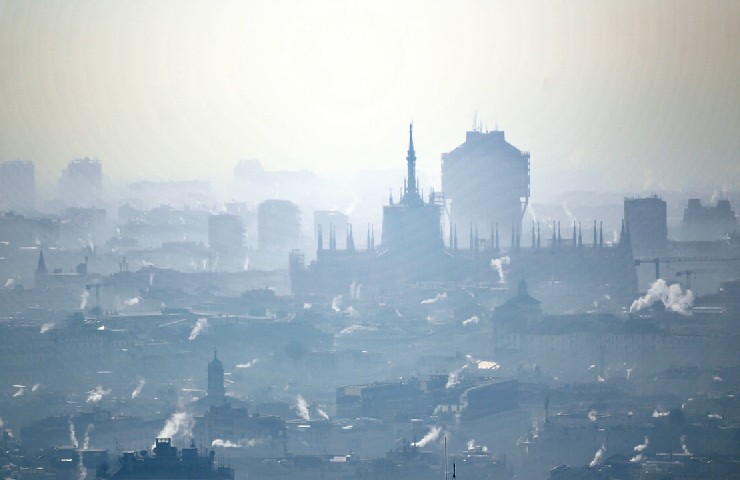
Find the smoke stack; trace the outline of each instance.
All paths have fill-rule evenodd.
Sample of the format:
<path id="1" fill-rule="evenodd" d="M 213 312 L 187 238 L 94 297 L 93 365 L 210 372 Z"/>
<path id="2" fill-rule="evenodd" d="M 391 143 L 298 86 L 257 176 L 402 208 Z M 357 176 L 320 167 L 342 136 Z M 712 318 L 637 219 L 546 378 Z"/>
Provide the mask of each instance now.
<path id="1" fill-rule="evenodd" d="M 537 224 L 537 248 L 540 249 L 541 245 L 541 241 L 540 226 L 538 221 Z"/>
<path id="2" fill-rule="evenodd" d="M 572 238 L 573 246 L 577 246 L 577 239 L 576 226 L 576 222 L 574 219 L 573 224 L 573 234 Z"/>
<path id="3" fill-rule="evenodd" d="M 479 241 L 477 223 L 475 227 L 474 247 L 474 251 L 477 257 L 479 250 Z"/>

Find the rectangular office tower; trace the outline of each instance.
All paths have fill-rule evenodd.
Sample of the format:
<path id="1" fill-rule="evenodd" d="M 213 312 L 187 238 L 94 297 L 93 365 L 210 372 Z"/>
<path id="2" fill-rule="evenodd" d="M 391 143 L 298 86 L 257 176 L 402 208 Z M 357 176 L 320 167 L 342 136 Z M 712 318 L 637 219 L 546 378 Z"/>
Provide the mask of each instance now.
<path id="1" fill-rule="evenodd" d="M 35 209 L 35 174 L 34 163 L 30 161 L 24 161 L 17 160 L 13 161 L 5 161 L 0 164 L 0 209 L 7 211 L 22 212 L 26 212 Z"/>
<path id="2" fill-rule="evenodd" d="M 655 195 L 647 198 L 624 198 L 624 219 L 629 230 L 633 253 L 635 257 L 656 256 L 665 254 L 667 246 L 667 207 L 665 201 Z"/>
<path id="3" fill-rule="evenodd" d="M 244 228 L 242 220 L 239 216 L 226 214 L 219 214 L 215 215 L 210 215 L 208 219 L 208 240 L 211 251 L 211 264 L 213 269 L 217 271 L 239 271 L 244 269 L 245 252 L 244 243 Z"/>
<path id="4" fill-rule="evenodd" d="M 98 207 L 102 199 L 102 165 L 100 161 L 96 159 L 85 158 L 72 160 L 64 170 L 58 184 L 59 195 L 66 207 Z"/>
<path id="5" fill-rule="evenodd" d="M 466 232 L 471 225 L 484 233 L 497 225 L 503 238 L 520 237 L 522 215 L 528 203 L 530 192 L 529 153 L 521 151 L 507 142 L 503 131 L 493 131 L 487 132 L 476 130 L 466 132 L 466 142 L 449 152 L 442 155 L 442 189 L 446 199 L 450 200 L 450 215 L 452 223 Z"/>

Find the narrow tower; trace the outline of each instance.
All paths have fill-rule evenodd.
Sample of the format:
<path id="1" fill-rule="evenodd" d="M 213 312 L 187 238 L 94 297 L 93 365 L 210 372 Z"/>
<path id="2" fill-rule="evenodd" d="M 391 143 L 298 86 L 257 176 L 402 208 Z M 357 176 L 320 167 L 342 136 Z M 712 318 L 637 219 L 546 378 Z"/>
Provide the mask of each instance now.
<path id="1" fill-rule="evenodd" d="M 222 362 L 217 357 L 216 351 L 214 349 L 214 355 L 213 359 L 208 366 L 208 377 L 207 396 L 211 398 L 214 401 L 223 401 L 225 395 L 224 378 L 224 370 Z"/>
<path id="2" fill-rule="evenodd" d="M 418 188 L 418 182 L 416 174 L 416 158 L 413 140 L 413 124 L 409 123 L 409 145 L 406 159 L 407 161 L 407 180 L 405 184 L 404 200 L 408 203 L 417 203 L 420 199 Z"/>

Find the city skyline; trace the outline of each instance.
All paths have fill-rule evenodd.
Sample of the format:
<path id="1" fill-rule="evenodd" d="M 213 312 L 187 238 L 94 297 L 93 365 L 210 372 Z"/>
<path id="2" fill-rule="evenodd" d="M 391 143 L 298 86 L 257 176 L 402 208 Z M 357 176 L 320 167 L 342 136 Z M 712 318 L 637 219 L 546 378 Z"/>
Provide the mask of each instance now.
<path id="1" fill-rule="evenodd" d="M 740 6 L 729 2 L 626 4 L 465 3 L 458 6 L 377 3 L 359 4 L 282 2 L 277 4 L 205 3 L 147 5 L 92 3 L 39 5 L 5 2 L 0 8 L 0 57 L 7 66 L 0 75 L 0 94 L 6 107 L 0 114 L 0 160 L 33 160 L 39 185 L 51 185 L 73 158 L 96 157 L 102 161 L 105 175 L 114 180 L 229 178 L 238 159 L 258 158 L 269 170 L 307 169 L 323 174 L 369 169 L 397 169 L 405 141 L 405 124 L 415 120 L 419 170 L 433 178 L 439 175 L 441 154 L 459 145 L 476 116 L 483 130 L 503 129 L 512 143 L 531 153 L 533 198 L 564 189 L 627 191 L 678 189 L 733 190 L 740 172 L 737 160 L 740 102 L 734 80 L 740 70 L 740 56 L 736 50 Z"/>

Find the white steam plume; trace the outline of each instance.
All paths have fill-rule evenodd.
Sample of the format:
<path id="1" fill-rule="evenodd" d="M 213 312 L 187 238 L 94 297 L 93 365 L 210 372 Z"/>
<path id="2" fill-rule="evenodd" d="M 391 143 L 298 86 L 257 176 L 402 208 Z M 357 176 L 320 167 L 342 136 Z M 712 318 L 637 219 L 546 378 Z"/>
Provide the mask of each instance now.
<path id="1" fill-rule="evenodd" d="M 649 444 L 649 440 L 647 436 L 646 436 L 643 443 L 635 446 L 634 451 L 638 453 L 633 457 L 630 460 L 631 463 L 637 463 L 641 462 L 644 458 L 643 451 L 647 448 Z"/>
<path id="2" fill-rule="evenodd" d="M 42 385 L 39 383 L 37 383 L 33 385 L 31 389 L 32 392 L 36 392 L 40 387 Z"/>
<path id="3" fill-rule="evenodd" d="M 329 417 L 327 413 L 322 409 L 317 407 L 317 412 L 320 417 L 325 420 L 329 420 Z"/>
<path id="4" fill-rule="evenodd" d="M 459 383 L 459 376 L 464 369 L 468 368 L 468 363 L 460 368 L 455 370 L 448 375 L 448 379 L 445 388 L 448 389 L 452 388 Z"/>
<path id="5" fill-rule="evenodd" d="M 104 389 L 100 384 L 92 390 L 88 392 L 88 396 L 86 402 L 89 403 L 99 403 L 105 395 L 111 394 L 111 389 Z"/>
<path id="6" fill-rule="evenodd" d="M 139 297 L 135 296 L 134 297 L 124 300 L 124 305 L 128 306 L 132 306 L 137 305 L 140 301 Z"/>
<path id="7" fill-rule="evenodd" d="M 79 308 L 80 310 L 84 310 L 86 308 L 89 296 L 89 291 L 85 288 L 80 296 L 81 302 Z"/>
<path id="8" fill-rule="evenodd" d="M 43 334 L 47 332 L 55 327 L 55 323 L 53 322 L 49 322 L 42 324 L 42 325 L 40 329 L 40 333 Z"/>
<path id="9" fill-rule="evenodd" d="M 644 442 L 635 446 L 634 449 L 635 452 L 642 452 L 648 447 L 649 443 L 649 439 L 646 435 L 646 437 L 644 437 Z"/>
<path id="10" fill-rule="evenodd" d="M 598 419 L 596 410 L 592 409 L 588 412 L 587 417 L 591 422 L 595 422 Z"/>
<path id="11" fill-rule="evenodd" d="M 630 313 L 635 313 L 651 306 L 659 301 L 665 306 L 666 310 L 678 313 L 682 315 L 689 315 L 693 304 L 694 298 L 692 291 L 687 289 L 685 294 L 678 283 L 668 286 L 664 279 L 657 279 L 650 287 L 645 295 L 635 300 L 630 307 Z"/>
<path id="12" fill-rule="evenodd" d="M 25 392 L 25 386 L 15 385 L 13 386 L 19 389 L 11 396 L 14 398 L 22 396 Z"/>
<path id="13" fill-rule="evenodd" d="M 354 324 L 341 330 L 337 335 L 339 337 L 346 336 L 356 332 L 373 331 L 377 331 L 377 327 L 373 326 L 366 326 L 358 324 Z"/>
<path id="14" fill-rule="evenodd" d="M 302 419 L 306 421 L 310 421 L 310 416 L 307 401 L 298 393 L 295 398 L 296 403 L 295 404 L 295 408 L 296 412 Z"/>
<path id="15" fill-rule="evenodd" d="M 455 370 L 448 375 L 448 380 L 445 386 L 446 389 L 452 388 L 459 383 L 459 375 L 467 368 L 472 364 L 477 363 L 477 360 L 470 355 L 466 355 L 467 363 L 461 367 Z"/>
<path id="16" fill-rule="evenodd" d="M 172 414 L 167 420 L 161 431 L 159 433 L 157 437 L 160 438 L 173 438 L 177 436 L 186 437 L 192 436 L 192 429 L 194 425 L 194 419 L 187 411 L 180 411 Z"/>
<path id="17" fill-rule="evenodd" d="M 82 449 L 87 450 L 90 448 L 90 434 L 94 428 L 94 424 L 88 424 L 84 435 Z"/>
<path id="18" fill-rule="evenodd" d="M 410 445 L 413 447 L 422 448 L 430 443 L 435 441 L 438 437 L 441 431 L 441 427 L 432 426 L 429 431 L 422 439 L 417 442 L 414 442 Z"/>
<path id="19" fill-rule="evenodd" d="M 653 410 L 652 416 L 653 418 L 657 418 L 667 416 L 671 413 L 665 411 L 660 407 L 657 408 Z"/>
<path id="20" fill-rule="evenodd" d="M 336 295 L 332 300 L 331 306 L 332 310 L 336 312 L 340 312 L 341 311 L 342 299 L 342 295 Z"/>
<path id="21" fill-rule="evenodd" d="M 353 196 L 352 203 L 345 209 L 344 214 L 348 216 L 352 214 L 355 210 L 358 198 Z"/>
<path id="22" fill-rule="evenodd" d="M 564 212 L 568 217 L 571 223 L 576 220 L 576 219 L 569 207 L 567 203 L 568 202 L 563 201 L 562 206 Z"/>
<path id="23" fill-rule="evenodd" d="M 189 338 L 190 341 L 194 340 L 198 337 L 202 330 L 208 326 L 208 322 L 206 318 L 199 318 L 190 333 Z"/>
<path id="24" fill-rule="evenodd" d="M 81 480 L 86 480 L 87 476 L 87 469 L 84 464 L 82 453 L 81 450 L 78 454 L 78 479 Z"/>
<path id="25" fill-rule="evenodd" d="M 590 462 L 589 467 L 593 467 L 592 468 L 601 464 L 603 460 L 603 458 L 606 452 L 606 448 L 603 444 L 596 453 L 592 461 Z"/>
<path id="26" fill-rule="evenodd" d="M 497 272 L 499 276 L 499 283 L 503 284 L 506 283 L 505 276 L 504 266 L 510 265 L 511 261 L 509 256 L 504 256 L 504 257 L 493 259 L 491 261 L 491 265 Z"/>
<path id="27" fill-rule="evenodd" d="M 350 297 L 353 299 L 359 299 L 362 285 L 354 281 L 350 284 Z"/>
<path id="28" fill-rule="evenodd" d="M 74 447 L 74 448 L 78 448 L 79 447 L 79 443 L 76 437 L 75 427 L 73 421 L 72 423 L 71 419 L 68 421 L 70 445 Z"/>
<path id="29" fill-rule="evenodd" d="M 438 293 L 432 298 L 425 299 L 420 302 L 421 305 L 432 304 L 434 304 L 438 302 L 447 298 L 447 294 L 448 293 L 444 292 L 442 293 Z"/>
<path id="30" fill-rule="evenodd" d="M 692 455 L 690 451 L 688 449 L 686 445 L 686 436 L 684 435 L 683 434 L 680 438 L 682 452 L 687 455 Z"/>
<path id="31" fill-rule="evenodd" d="M 462 322 L 462 325 L 465 326 L 473 324 L 478 324 L 480 320 L 479 317 L 474 315 L 474 316 L 471 317 L 467 319 Z"/>
<path id="32" fill-rule="evenodd" d="M 212 447 L 233 448 L 251 448 L 262 443 L 264 441 L 261 439 L 247 439 L 241 440 L 237 442 L 233 442 L 229 440 L 218 439 L 214 439 L 211 444 Z"/>
<path id="33" fill-rule="evenodd" d="M 238 364 L 237 363 L 236 368 L 240 368 L 244 369 L 246 368 L 250 368 L 254 366 L 261 361 L 260 360 L 259 358 L 255 358 L 250 361 L 244 364 Z"/>
<path id="34" fill-rule="evenodd" d="M 144 378 L 139 377 L 137 381 L 137 384 L 131 394 L 131 396 L 132 400 L 137 398 L 141 392 L 145 384 L 146 383 Z"/>

